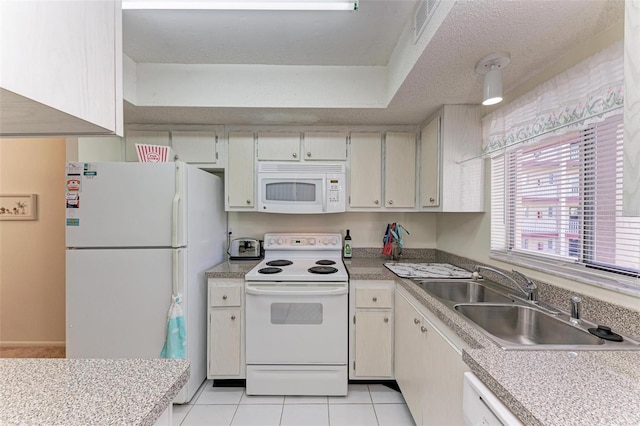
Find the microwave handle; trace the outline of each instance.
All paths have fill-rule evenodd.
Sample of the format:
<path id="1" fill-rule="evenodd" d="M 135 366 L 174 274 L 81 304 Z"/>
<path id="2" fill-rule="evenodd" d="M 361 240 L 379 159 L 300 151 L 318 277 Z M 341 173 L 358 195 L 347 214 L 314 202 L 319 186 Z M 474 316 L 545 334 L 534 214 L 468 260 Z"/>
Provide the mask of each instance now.
<path id="1" fill-rule="evenodd" d="M 334 288 L 327 290 L 315 290 L 303 291 L 305 290 L 298 291 L 286 290 L 282 291 L 274 290 L 267 290 L 255 288 L 247 286 L 246 289 L 246 294 L 261 295 L 293 296 L 324 296 L 341 295 L 345 294 L 349 291 L 346 287 Z"/>
<path id="2" fill-rule="evenodd" d="M 328 196 L 327 189 L 327 177 L 322 178 L 322 195 L 323 193 L 322 201 L 323 205 L 322 206 L 322 210 L 323 212 L 327 212 L 327 204 L 328 200 L 327 199 L 329 195 Z"/>

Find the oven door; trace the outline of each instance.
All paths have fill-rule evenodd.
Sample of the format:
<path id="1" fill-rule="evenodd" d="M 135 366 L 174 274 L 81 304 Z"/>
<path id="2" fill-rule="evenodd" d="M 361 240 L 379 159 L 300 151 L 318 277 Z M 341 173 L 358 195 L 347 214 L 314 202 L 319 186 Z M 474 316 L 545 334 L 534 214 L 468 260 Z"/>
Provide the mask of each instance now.
<path id="1" fill-rule="evenodd" d="M 321 285 L 310 283 L 246 283 L 246 360 L 248 364 L 346 364 L 348 355 L 348 310 L 348 283 L 334 283 Z"/>

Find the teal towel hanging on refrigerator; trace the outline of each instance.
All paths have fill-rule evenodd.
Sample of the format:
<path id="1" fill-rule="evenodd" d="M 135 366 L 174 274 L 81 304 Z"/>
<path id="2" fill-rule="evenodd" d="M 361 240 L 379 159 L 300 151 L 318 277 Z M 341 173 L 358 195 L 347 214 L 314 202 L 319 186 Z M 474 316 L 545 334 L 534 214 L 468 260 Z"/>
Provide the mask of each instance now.
<path id="1" fill-rule="evenodd" d="M 186 356 L 186 343 L 187 337 L 184 316 L 181 305 L 181 297 L 173 295 L 172 298 L 172 302 L 169 310 L 168 317 L 165 343 L 160 354 L 162 358 L 177 359 L 184 359 Z"/>

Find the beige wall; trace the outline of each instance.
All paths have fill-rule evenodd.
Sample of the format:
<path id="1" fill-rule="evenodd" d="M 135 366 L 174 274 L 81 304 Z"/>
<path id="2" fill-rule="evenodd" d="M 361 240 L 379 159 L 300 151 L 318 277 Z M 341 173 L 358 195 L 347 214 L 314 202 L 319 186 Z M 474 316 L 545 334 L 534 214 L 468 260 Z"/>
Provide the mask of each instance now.
<path id="1" fill-rule="evenodd" d="M 339 232 L 345 235 L 348 228 L 353 240 L 353 247 L 382 247 L 382 240 L 387 223 L 396 222 L 402 224 L 411 234 L 404 238 L 406 248 L 436 248 L 436 214 L 426 213 L 340 213 L 316 215 L 300 215 L 230 212 L 228 216 L 228 223 L 233 232 L 232 238 L 241 237 L 251 237 L 262 239 L 265 232 Z"/>
<path id="2" fill-rule="evenodd" d="M 63 183 L 66 139 L 0 139 L 0 194 L 33 193 L 38 195 L 37 203 L 38 217 L 36 221 L 0 221 L 0 343 L 44 343 L 63 344 L 65 339 L 65 253 Z"/>
<path id="3" fill-rule="evenodd" d="M 489 259 L 490 241 L 490 213 L 484 214 L 439 214 L 437 220 L 437 248 L 445 251 L 463 256 L 508 270 L 515 266 Z M 549 69 L 515 89 L 505 95 L 505 101 L 510 101 L 532 89 L 543 82 L 621 39 L 623 35 L 623 24 L 613 27 L 574 49 Z M 631 309 L 640 311 L 640 300 L 636 297 L 628 296 L 620 293 L 558 277 L 521 267 L 516 268 L 535 279 L 551 283 L 560 287 L 624 306 Z M 485 159 L 485 211 L 490 212 L 490 161 Z"/>

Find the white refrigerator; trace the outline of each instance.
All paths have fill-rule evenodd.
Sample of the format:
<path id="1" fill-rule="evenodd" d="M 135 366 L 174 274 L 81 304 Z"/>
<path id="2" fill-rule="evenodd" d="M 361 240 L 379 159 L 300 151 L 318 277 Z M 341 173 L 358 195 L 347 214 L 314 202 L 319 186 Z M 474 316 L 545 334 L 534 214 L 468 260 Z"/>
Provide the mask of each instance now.
<path id="1" fill-rule="evenodd" d="M 184 163 L 112 163 L 66 163 L 66 349 L 68 358 L 159 358 L 166 336 L 167 317 L 174 287 L 181 293 L 187 340 L 186 356 L 191 362 L 191 374 L 188 382 L 173 402 L 187 403 L 206 378 L 206 339 L 207 285 L 205 271 L 223 260 L 227 229 L 221 178 Z"/>

